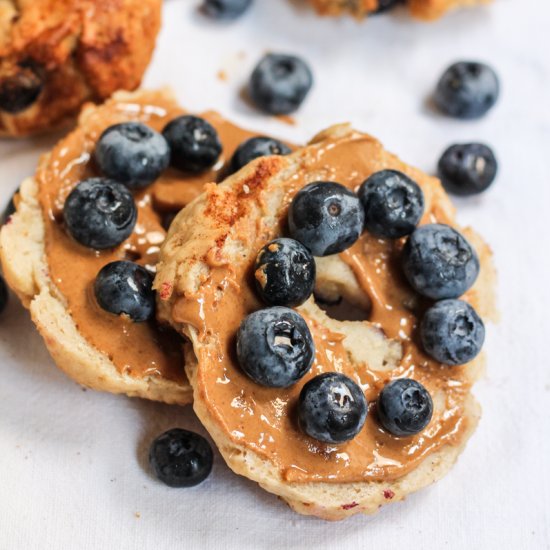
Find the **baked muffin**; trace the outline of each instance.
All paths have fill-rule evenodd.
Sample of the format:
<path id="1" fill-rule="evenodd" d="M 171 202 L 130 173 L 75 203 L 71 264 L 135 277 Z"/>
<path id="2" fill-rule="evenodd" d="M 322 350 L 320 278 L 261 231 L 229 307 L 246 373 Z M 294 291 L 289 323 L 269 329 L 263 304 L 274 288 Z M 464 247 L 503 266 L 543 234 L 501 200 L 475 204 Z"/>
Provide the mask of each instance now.
<path id="1" fill-rule="evenodd" d="M 337 16 L 348 14 L 358 18 L 362 18 L 370 14 L 378 13 L 389 10 L 399 4 L 406 3 L 410 11 L 411 15 L 420 19 L 429 20 L 433 20 L 439 18 L 451 9 L 490 2 L 492 0 L 350 0 L 309 0 L 312 4 L 321 15 Z"/>
<path id="2" fill-rule="evenodd" d="M 162 0 L 18 0 L 0 0 L 0 135 L 20 136 L 47 131 L 62 125 L 74 118 L 86 100 L 99 101 L 108 97 L 117 90 L 133 90 L 138 86 L 151 57 L 160 25 Z"/>

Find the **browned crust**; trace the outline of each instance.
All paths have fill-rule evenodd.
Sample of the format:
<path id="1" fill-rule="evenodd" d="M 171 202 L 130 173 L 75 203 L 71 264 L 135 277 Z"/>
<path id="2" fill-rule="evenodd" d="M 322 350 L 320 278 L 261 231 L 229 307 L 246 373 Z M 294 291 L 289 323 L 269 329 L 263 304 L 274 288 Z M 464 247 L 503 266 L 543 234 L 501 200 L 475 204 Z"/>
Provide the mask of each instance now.
<path id="1" fill-rule="evenodd" d="M 162 0 L 28 0 L 16 2 L 4 0 L 0 4 L 0 76 L 22 62 L 31 62 L 39 67 L 44 80 L 44 88 L 37 101 L 27 109 L 17 114 L 10 114 L 0 111 L 0 133 L 17 136 L 46 131 L 64 124 L 75 117 L 82 104 L 88 100 L 98 101 L 109 96 L 118 89 L 133 90 L 138 86 L 152 55 L 161 20 Z"/>

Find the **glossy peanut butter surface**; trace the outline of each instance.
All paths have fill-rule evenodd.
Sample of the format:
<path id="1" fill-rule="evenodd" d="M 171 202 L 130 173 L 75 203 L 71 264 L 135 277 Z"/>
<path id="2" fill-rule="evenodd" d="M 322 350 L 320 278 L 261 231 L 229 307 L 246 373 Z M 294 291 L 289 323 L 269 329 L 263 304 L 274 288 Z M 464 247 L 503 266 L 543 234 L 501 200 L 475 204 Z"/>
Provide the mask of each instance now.
<path id="1" fill-rule="evenodd" d="M 226 223 L 232 232 L 229 238 L 246 242 L 251 250 L 242 259 L 224 259 L 223 247 L 213 247 L 201 259 L 210 266 L 209 275 L 196 291 L 177 294 L 171 312 L 174 322 L 192 326 L 198 332 L 195 350 L 198 360 L 195 391 L 222 433 L 238 447 L 250 450 L 273 464 L 283 479 L 293 482 L 351 482 L 399 478 L 409 472 L 430 454 L 447 444 L 457 444 L 468 422 L 463 407 L 473 379 L 467 367 L 444 367 L 424 355 L 417 342 L 418 319 L 426 306 L 405 282 L 399 264 L 402 242 L 376 238 L 365 232 L 355 245 L 340 255 L 343 269 L 350 268 L 360 289 L 371 303 L 363 327 L 370 333 L 363 345 L 382 348 L 383 352 L 370 354 L 372 361 L 358 361 L 350 349 L 362 346 L 356 334 L 352 346 L 342 325 L 327 321 L 312 300 L 298 309 L 310 326 L 316 348 L 316 359 L 309 373 L 289 389 L 263 387 L 244 376 L 235 359 L 235 335 L 242 318 L 263 306 L 255 295 L 252 272 L 255 253 L 270 239 L 285 233 L 286 212 L 293 195 L 307 183 L 317 180 L 333 180 L 355 189 L 372 173 L 383 168 L 400 169 L 413 178 L 424 188 L 427 206 L 422 223 L 438 221 L 449 224 L 452 212 L 436 181 L 404 165 L 396 158 L 384 152 L 378 142 L 365 135 L 355 133 L 343 137 L 326 140 L 299 157 L 299 169 L 285 172 L 286 181 L 276 183 L 284 188 L 284 197 L 277 214 L 280 222 L 272 225 L 250 211 L 237 220 L 242 199 L 264 203 L 269 199 L 262 195 L 262 179 L 273 176 L 269 169 L 259 166 L 256 174 L 236 185 L 226 206 L 223 198 L 213 196 L 203 214 L 215 223 Z M 302 386 L 315 375 L 329 371 L 343 372 L 361 385 L 370 404 L 366 425 L 354 439 L 341 445 L 323 444 L 303 434 L 297 425 L 295 409 Z M 434 416 L 427 428 L 418 435 L 398 439 L 381 428 L 376 417 L 375 402 L 380 391 L 388 381 L 398 377 L 411 377 L 424 384 L 434 399 Z M 392 364 L 389 338 L 400 352 Z M 224 218 L 232 210 L 233 217 Z M 245 233 L 255 236 L 247 240 Z"/>
<path id="2" fill-rule="evenodd" d="M 104 129 L 113 124 L 131 120 L 139 120 L 159 131 L 171 120 L 184 112 L 163 93 L 143 93 L 126 101 L 112 101 L 88 114 L 76 130 L 59 143 L 49 156 L 44 158 L 37 173 L 40 204 L 44 215 L 46 256 L 51 278 L 66 301 L 68 309 L 80 332 L 89 343 L 108 356 L 120 371 L 135 377 L 159 376 L 176 381 L 185 381 L 180 346 L 180 337 L 170 330 L 159 328 L 155 322 L 135 323 L 124 317 L 105 312 L 96 304 L 93 294 L 93 284 L 98 271 L 108 262 L 126 259 L 138 262 L 154 271 L 160 248 L 166 234 L 162 220 L 198 196 L 206 182 L 217 180 L 225 169 L 225 164 L 238 144 L 253 135 L 228 123 L 214 112 L 204 115 L 218 130 L 224 149 L 222 157 L 211 171 L 195 176 L 169 169 L 151 186 L 134 194 L 138 210 L 138 219 L 132 235 L 116 249 L 100 251 L 89 249 L 75 242 L 64 230 L 62 213 L 65 199 L 77 183 L 85 178 L 99 175 L 92 159 L 95 144 Z"/>

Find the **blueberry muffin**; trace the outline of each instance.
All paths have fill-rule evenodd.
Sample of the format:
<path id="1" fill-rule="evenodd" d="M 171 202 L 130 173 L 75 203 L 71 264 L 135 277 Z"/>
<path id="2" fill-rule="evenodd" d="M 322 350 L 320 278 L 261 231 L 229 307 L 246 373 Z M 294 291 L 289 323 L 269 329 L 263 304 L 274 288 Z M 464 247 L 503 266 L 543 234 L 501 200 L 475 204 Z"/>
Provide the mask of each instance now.
<path id="1" fill-rule="evenodd" d="M 0 0 L 0 135 L 21 136 L 50 130 L 66 123 L 74 118 L 86 100 L 99 101 L 108 97 L 117 90 L 133 90 L 138 86 L 151 57 L 161 20 L 161 0 L 31 0 Z"/>

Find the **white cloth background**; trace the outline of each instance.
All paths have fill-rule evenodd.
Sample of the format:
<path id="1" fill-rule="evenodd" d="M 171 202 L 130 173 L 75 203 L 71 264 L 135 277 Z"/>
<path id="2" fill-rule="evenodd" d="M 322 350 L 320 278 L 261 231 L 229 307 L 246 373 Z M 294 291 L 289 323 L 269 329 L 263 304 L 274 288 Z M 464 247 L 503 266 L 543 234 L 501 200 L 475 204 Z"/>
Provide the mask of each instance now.
<path id="1" fill-rule="evenodd" d="M 455 141 L 482 140 L 494 146 L 502 168 L 493 189 L 480 197 L 456 201 L 460 222 L 473 224 L 493 246 L 499 273 L 500 325 L 489 326 L 487 343 L 488 369 L 475 391 L 484 408 L 482 423 L 455 468 L 443 481 L 370 518 L 357 516 L 338 525 L 300 516 L 250 482 L 231 473 L 217 454 L 212 476 L 201 486 L 188 490 L 171 490 L 152 479 L 145 465 L 149 441 L 162 431 L 176 425 L 202 431 L 191 410 L 82 390 L 56 369 L 22 307 L 13 298 L 0 323 L 0 549 L 122 549 L 223 548 L 228 549 L 303 548 L 541 549 L 550 547 L 550 361 L 548 357 L 550 290 L 548 232 L 550 125 L 549 3 L 544 0 L 499 0 L 491 7 L 459 12 L 431 25 L 411 21 L 404 13 L 363 21 L 318 19 L 298 2 L 282 0 L 256 0 L 256 6 L 242 20 L 226 25 L 206 21 L 196 13 L 196 1 L 166 0 L 164 26 L 145 84 L 151 88 L 171 83 L 183 105 L 194 111 L 215 108 L 245 126 L 300 142 L 334 121 L 351 121 L 357 128 L 373 133 L 405 160 L 431 173 L 443 148 Z M 293 127 L 259 115 L 243 103 L 238 93 L 256 60 L 268 49 L 299 53 L 310 62 L 317 80 Z M 496 108 L 480 122 L 462 122 L 443 118 L 430 109 L 427 100 L 437 78 L 450 61 L 476 57 L 494 64 L 502 79 L 502 96 Z M 1 203 L 5 203 L 22 178 L 32 174 L 39 154 L 52 145 L 52 136 L 33 140 L 0 142 Z M 228 73 L 226 83 L 216 76 L 219 69 Z"/>

